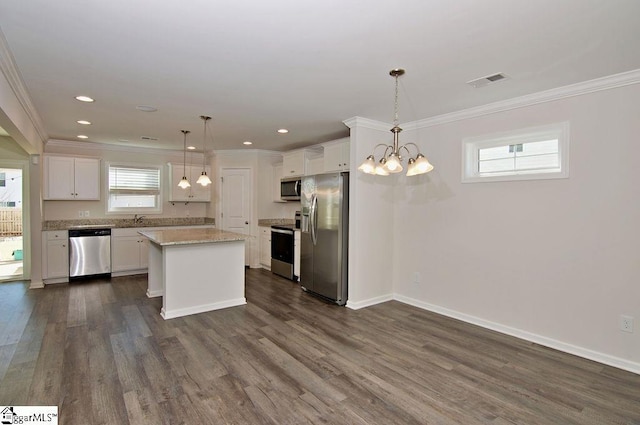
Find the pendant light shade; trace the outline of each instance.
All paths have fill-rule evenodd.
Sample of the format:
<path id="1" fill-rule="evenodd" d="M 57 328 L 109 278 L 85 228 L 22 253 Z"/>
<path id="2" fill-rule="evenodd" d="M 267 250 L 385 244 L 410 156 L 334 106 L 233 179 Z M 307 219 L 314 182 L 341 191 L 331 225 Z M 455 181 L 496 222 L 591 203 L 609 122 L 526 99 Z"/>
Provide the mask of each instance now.
<path id="1" fill-rule="evenodd" d="M 395 78 L 395 102 L 394 127 L 390 130 L 393 134 L 393 145 L 379 144 L 374 147 L 374 151 L 379 147 L 384 147 L 384 153 L 378 164 L 375 163 L 375 159 L 373 154 L 369 155 L 365 160 L 357 169 L 364 173 L 369 174 L 386 176 L 404 171 L 402 163 L 403 159 L 400 152 L 403 150 L 409 155 L 411 155 L 409 148 L 412 145 L 417 153 L 415 157 L 410 157 L 408 161 L 406 176 L 412 176 L 427 173 L 434 169 L 433 165 L 429 163 L 426 157 L 422 154 L 414 143 L 399 144 L 399 134 L 402 130 L 398 124 L 398 78 L 406 72 L 402 69 L 392 69 L 389 74 Z"/>
<path id="2" fill-rule="evenodd" d="M 203 169 L 196 183 L 201 185 L 205 187 L 212 183 L 210 179 L 207 174 L 205 167 L 206 151 L 206 137 L 207 121 L 211 119 L 211 117 L 202 115 L 204 116 L 200 116 L 204 123 L 203 140 Z"/>
<path id="3" fill-rule="evenodd" d="M 180 188 L 185 189 L 189 188 L 191 185 L 188 180 L 186 176 L 186 142 L 187 134 L 191 132 L 187 130 L 180 130 L 183 134 L 184 141 L 183 152 L 183 176 L 178 185 Z"/>

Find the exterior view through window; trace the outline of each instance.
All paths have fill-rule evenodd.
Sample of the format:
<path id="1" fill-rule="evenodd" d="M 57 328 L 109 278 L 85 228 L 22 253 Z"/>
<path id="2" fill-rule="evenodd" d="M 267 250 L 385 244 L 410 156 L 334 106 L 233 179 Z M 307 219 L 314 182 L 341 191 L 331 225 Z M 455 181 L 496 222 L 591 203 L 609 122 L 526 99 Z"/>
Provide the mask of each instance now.
<path id="1" fill-rule="evenodd" d="M 462 178 L 462 183 L 479 182 L 563 178 L 568 177 L 569 129 L 569 124 L 566 122 L 557 124 L 519 130 L 503 133 L 463 139 Z"/>

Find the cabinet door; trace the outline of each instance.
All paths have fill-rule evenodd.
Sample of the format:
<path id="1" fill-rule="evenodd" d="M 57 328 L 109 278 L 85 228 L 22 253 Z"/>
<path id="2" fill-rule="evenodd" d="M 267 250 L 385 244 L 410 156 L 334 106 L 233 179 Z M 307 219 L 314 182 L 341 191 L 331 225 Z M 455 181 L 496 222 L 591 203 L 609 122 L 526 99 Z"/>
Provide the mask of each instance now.
<path id="1" fill-rule="evenodd" d="M 148 268 L 149 252 L 149 241 L 146 237 L 139 236 L 140 239 L 139 242 L 140 268 Z"/>
<path id="2" fill-rule="evenodd" d="M 304 175 L 305 171 L 305 166 L 304 162 L 305 158 L 304 151 L 296 151 L 283 154 L 283 177 L 289 177 L 300 176 Z"/>
<path id="3" fill-rule="evenodd" d="M 349 159 L 350 155 L 349 148 L 349 142 L 343 142 L 324 146 L 324 172 L 343 171 L 349 171 Z"/>
<path id="4" fill-rule="evenodd" d="M 181 164 L 169 164 L 170 172 L 169 174 L 170 178 L 169 186 L 170 185 L 169 202 L 210 202 L 211 196 L 211 185 L 204 187 L 196 183 L 197 179 L 201 174 L 202 170 L 202 166 L 188 165 L 185 167 Z M 191 186 L 184 190 L 177 185 L 185 174 Z M 211 179 L 211 173 L 209 167 L 206 167 L 207 174 Z"/>
<path id="5" fill-rule="evenodd" d="M 68 157 L 62 157 L 46 156 L 44 161 L 45 167 L 45 171 L 43 176 L 45 189 L 44 200 L 67 200 L 75 198 L 74 165 L 74 158 Z"/>
<path id="6" fill-rule="evenodd" d="M 260 233 L 261 237 L 260 238 L 260 263 L 270 269 L 271 259 L 271 237 L 270 228 L 261 228 Z"/>
<path id="7" fill-rule="evenodd" d="M 167 199 L 171 202 L 175 201 L 184 202 L 188 202 L 190 199 L 190 188 L 184 189 L 181 188 L 177 185 L 185 174 L 189 181 L 189 183 L 193 185 L 194 183 L 189 175 L 190 173 L 190 169 L 183 169 L 183 166 L 180 164 L 169 164 L 169 199 Z"/>
<path id="8" fill-rule="evenodd" d="M 112 237 L 111 243 L 112 253 L 112 272 L 116 272 L 140 269 L 141 267 L 141 250 L 140 246 L 142 237 L 138 235 L 136 236 L 122 236 Z"/>
<path id="9" fill-rule="evenodd" d="M 76 200 L 100 200 L 100 162 L 98 159 L 88 158 L 75 158 L 74 180 Z"/>
<path id="10" fill-rule="evenodd" d="M 46 249 L 46 256 L 47 268 L 44 270 L 45 278 L 49 279 L 69 277 L 69 260 L 68 239 L 64 239 L 62 240 L 51 240 L 47 242 Z"/>
<path id="11" fill-rule="evenodd" d="M 191 175 L 193 180 L 190 180 L 191 185 L 190 202 L 209 202 L 211 198 L 211 190 L 212 184 L 205 187 L 201 185 L 196 183 L 202 172 L 202 166 L 190 166 L 191 171 Z M 213 181 L 209 167 L 206 167 L 205 169 L 209 178 Z"/>

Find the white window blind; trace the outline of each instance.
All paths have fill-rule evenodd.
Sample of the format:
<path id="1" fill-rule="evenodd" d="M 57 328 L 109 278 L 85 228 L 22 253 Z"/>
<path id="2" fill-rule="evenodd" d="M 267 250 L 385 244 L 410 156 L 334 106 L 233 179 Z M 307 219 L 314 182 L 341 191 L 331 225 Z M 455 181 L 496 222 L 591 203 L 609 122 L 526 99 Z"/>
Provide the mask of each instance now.
<path id="1" fill-rule="evenodd" d="M 160 167 L 142 167 L 118 165 L 109 165 L 108 170 L 108 189 L 109 195 L 107 212 L 148 213 L 161 213 L 161 188 L 160 184 L 161 178 L 161 174 Z"/>
<path id="2" fill-rule="evenodd" d="M 118 166 L 109 166 L 109 193 L 147 194 L 158 194 L 160 191 L 160 172 L 158 168 L 137 168 Z"/>

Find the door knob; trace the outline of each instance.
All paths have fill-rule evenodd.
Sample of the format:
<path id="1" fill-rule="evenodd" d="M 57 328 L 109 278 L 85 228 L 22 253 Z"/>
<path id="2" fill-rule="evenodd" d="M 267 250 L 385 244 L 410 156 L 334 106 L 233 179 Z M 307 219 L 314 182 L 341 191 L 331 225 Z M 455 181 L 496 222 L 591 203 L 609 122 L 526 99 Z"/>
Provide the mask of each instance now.
<path id="1" fill-rule="evenodd" d="M 247 221 L 245 221 L 245 225 L 248 225 L 250 223 Z"/>

